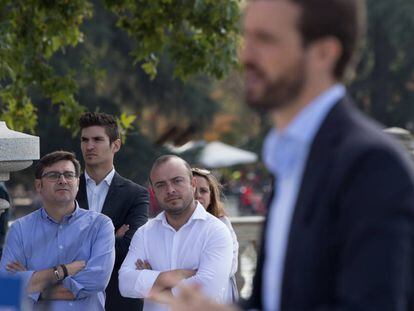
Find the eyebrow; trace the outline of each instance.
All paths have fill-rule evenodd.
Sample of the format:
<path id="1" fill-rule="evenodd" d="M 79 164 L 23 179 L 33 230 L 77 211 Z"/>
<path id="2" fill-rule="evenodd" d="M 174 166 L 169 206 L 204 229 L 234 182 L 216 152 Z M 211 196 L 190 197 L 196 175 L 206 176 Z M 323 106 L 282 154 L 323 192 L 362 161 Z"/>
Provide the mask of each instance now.
<path id="1" fill-rule="evenodd" d="M 172 181 L 178 178 L 183 178 L 183 179 L 186 177 L 179 175 L 174 177 L 173 177 L 169 179 L 169 181 Z M 168 180 L 160 180 L 162 181 L 157 181 L 153 183 L 154 186 L 160 183 L 166 183 Z"/>
<path id="2" fill-rule="evenodd" d="M 156 186 L 161 184 L 165 184 L 167 182 L 163 181 L 158 181 L 154 183 L 153 182 L 153 186 Z"/>
<path id="3" fill-rule="evenodd" d="M 101 135 L 97 136 L 90 137 L 82 136 L 81 135 L 81 140 L 92 139 L 98 139 L 103 138 L 104 140 L 105 136 Z"/>

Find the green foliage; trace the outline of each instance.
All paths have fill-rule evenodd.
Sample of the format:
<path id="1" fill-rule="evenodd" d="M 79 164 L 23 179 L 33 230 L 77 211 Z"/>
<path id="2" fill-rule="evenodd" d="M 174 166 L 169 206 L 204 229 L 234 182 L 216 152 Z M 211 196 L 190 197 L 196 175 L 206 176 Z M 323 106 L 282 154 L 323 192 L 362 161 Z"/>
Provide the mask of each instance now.
<path id="1" fill-rule="evenodd" d="M 85 108 L 78 103 L 79 75 L 72 70 L 57 70 L 54 64 L 56 57 L 64 58 L 71 48 L 89 40 L 80 29 L 84 21 L 92 16 L 96 2 L 81 0 L 30 0 L 22 1 L 0 0 L 0 119 L 5 119 L 11 128 L 21 131 L 26 130 L 35 131 L 37 120 L 37 108 L 47 100 L 50 104 L 59 106 L 60 125 L 70 129 L 76 136 L 78 116 Z M 133 58 L 131 63 L 138 63 L 153 80 L 157 74 L 162 56 L 167 55 L 174 64 L 173 76 L 185 79 L 196 73 L 203 73 L 219 78 L 224 76 L 236 63 L 236 52 L 238 41 L 239 0 L 214 1 L 210 0 L 105 0 L 106 9 L 117 17 L 117 25 L 131 37 L 135 44 L 129 51 Z M 105 71 L 94 67 L 94 58 L 77 59 L 90 74 L 90 78 L 105 79 Z"/>
<path id="2" fill-rule="evenodd" d="M 118 1 L 106 0 L 106 4 L 119 17 L 118 26 L 125 30 L 135 41 L 136 45 L 132 52 L 135 62 L 143 62 L 142 67 L 153 79 L 156 75 L 157 66 L 164 51 L 171 56 L 172 62 L 176 65 L 174 71 L 176 77 L 185 78 L 195 73 L 204 72 L 219 78 L 223 77 L 237 62 L 236 54 L 238 35 L 237 25 L 239 18 L 239 0 L 214 1 L 210 0 L 174 0 L 142 1 L 130 0 Z"/>
<path id="3" fill-rule="evenodd" d="M 128 130 L 131 130 L 133 127 L 133 122 L 135 121 L 136 117 L 135 115 L 128 115 L 124 112 L 123 112 L 117 121 L 123 144 L 125 141 Z"/>
<path id="4" fill-rule="evenodd" d="M 58 75 L 50 64 L 51 57 L 58 51 L 64 52 L 67 46 L 75 46 L 84 39 L 79 28 L 85 18 L 90 17 L 92 12 L 89 2 L 81 0 L 39 1 L 33 0 L 31 1 L 0 1 L 0 93 L 1 103 L 0 118 L 6 120 L 9 126 L 20 131 L 27 129 L 34 133 L 37 118 L 35 105 L 31 100 L 31 93 L 37 92 L 50 99 L 53 104 L 60 105 L 63 112 L 77 112 L 81 110 L 73 97 L 76 90 L 76 83 L 71 73 L 64 75 Z M 74 117 L 66 116 L 61 116 L 61 124 L 65 126 L 71 126 L 70 120 Z"/>

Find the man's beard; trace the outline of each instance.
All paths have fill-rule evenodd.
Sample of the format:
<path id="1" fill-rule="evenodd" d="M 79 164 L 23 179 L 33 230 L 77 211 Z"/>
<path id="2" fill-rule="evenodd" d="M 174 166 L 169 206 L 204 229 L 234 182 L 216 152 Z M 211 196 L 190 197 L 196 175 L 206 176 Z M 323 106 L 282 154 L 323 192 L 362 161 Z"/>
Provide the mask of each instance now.
<path id="1" fill-rule="evenodd" d="M 256 75 L 264 81 L 265 86 L 261 94 L 257 95 L 253 94 L 253 92 L 249 92 L 248 87 L 246 90 L 245 99 L 248 106 L 260 112 L 266 112 L 271 110 L 284 108 L 290 104 L 298 95 L 301 91 L 305 83 L 305 79 L 304 60 L 298 62 L 293 66 L 282 76 L 276 80 L 270 81 L 264 72 L 254 64 L 246 64 L 244 69 L 254 71 Z"/>
<path id="2" fill-rule="evenodd" d="M 183 199 L 183 202 L 181 206 L 170 207 L 168 204 L 161 202 L 157 200 L 159 207 L 168 214 L 172 216 L 177 216 L 183 213 L 189 209 L 190 208 L 193 201 L 193 199 L 191 198 L 189 199 Z"/>

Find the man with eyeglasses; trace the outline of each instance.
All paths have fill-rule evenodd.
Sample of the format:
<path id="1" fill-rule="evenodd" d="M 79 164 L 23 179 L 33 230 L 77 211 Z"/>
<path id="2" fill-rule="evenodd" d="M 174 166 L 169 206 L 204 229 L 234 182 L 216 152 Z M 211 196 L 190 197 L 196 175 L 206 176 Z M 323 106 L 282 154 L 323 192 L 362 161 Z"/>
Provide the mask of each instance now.
<path id="1" fill-rule="evenodd" d="M 36 310 L 43 309 L 48 306 L 50 310 L 105 310 L 105 289 L 108 283 L 113 268 L 115 256 L 114 245 L 114 228 L 111 220 L 106 216 L 96 212 L 80 209 L 75 199 L 79 184 L 80 165 L 73 153 L 62 151 L 57 151 L 46 155 L 40 159 L 36 166 L 35 175 L 35 188 L 42 200 L 44 206 L 30 214 L 15 221 L 10 228 L 0 264 L 0 272 L 19 275 L 26 290 L 29 304 Z"/>

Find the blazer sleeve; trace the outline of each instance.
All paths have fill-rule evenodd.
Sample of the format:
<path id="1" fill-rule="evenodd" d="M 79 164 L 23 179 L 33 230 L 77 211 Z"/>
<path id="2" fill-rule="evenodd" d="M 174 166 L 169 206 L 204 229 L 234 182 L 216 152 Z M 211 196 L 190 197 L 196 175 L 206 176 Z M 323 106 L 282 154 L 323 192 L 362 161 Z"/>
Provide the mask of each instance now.
<path id="1" fill-rule="evenodd" d="M 136 186 L 129 189 L 129 195 L 133 196 L 133 200 L 132 200 L 125 218 L 126 222 L 125 223 L 129 225 L 129 229 L 126 233 L 123 238 L 116 238 L 115 249 L 116 247 L 116 261 L 115 266 L 118 267 L 121 265 L 126 256 L 128 252 L 131 241 L 137 229 L 147 222 L 148 218 L 149 199 L 149 195 L 148 191 L 144 188 L 137 185 L 133 185 Z"/>

